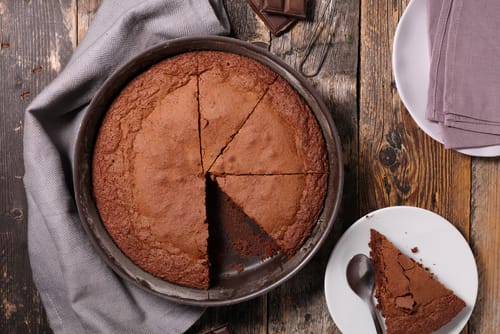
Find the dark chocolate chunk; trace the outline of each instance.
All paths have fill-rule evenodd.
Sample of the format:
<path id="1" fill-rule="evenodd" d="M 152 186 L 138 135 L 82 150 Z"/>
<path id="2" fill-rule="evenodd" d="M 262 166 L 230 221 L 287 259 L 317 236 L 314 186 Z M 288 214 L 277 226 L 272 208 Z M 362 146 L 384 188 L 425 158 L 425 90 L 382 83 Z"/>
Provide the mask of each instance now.
<path id="1" fill-rule="evenodd" d="M 306 0 L 264 0 L 263 11 L 270 14 L 276 14 L 288 16 L 293 17 L 302 18 L 302 19 L 306 18 Z"/>
<path id="2" fill-rule="evenodd" d="M 293 18 L 281 15 L 269 14 L 263 11 L 263 5 L 265 0 L 247 0 L 252 8 L 273 34 L 273 35 L 278 36 L 288 30 L 297 20 Z"/>
<path id="3" fill-rule="evenodd" d="M 263 9 L 265 12 L 272 13 L 276 13 L 283 14 L 284 8 L 284 0 L 264 0 Z"/>

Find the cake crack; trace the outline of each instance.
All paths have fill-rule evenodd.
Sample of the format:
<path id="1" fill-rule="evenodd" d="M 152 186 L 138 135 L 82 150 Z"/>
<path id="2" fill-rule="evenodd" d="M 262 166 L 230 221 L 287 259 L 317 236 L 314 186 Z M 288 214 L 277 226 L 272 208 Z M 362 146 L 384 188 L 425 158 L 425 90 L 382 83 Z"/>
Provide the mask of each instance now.
<path id="1" fill-rule="evenodd" d="M 305 172 L 275 173 L 219 173 L 221 174 L 211 172 L 210 174 L 218 177 L 233 176 L 284 176 L 291 175 L 289 176 L 298 175 L 327 175 L 330 173 L 324 172 Z"/>
<path id="2" fill-rule="evenodd" d="M 221 148 L 220 152 L 211 164 L 207 170 L 208 171 L 209 171 L 222 155 L 223 153 L 226 149 L 231 143 L 241 130 L 247 122 L 248 120 L 255 111 L 263 99 L 267 94 L 270 88 L 276 81 L 278 77 L 279 76 L 275 76 L 275 77 L 271 83 L 265 90 L 255 105 L 252 109 L 252 110 L 246 117 L 235 133 L 231 136 L 229 141 Z"/>
<path id="3" fill-rule="evenodd" d="M 203 174 L 204 176 L 205 172 L 203 161 L 203 150 L 202 146 L 201 129 L 201 121 L 200 100 L 200 80 L 199 65 L 199 61 L 198 57 L 196 57 L 197 69 L 196 77 L 197 87 L 197 92 L 196 96 L 197 100 L 198 122 L 198 134 L 199 146 L 200 162 L 202 170 L 202 176 Z"/>

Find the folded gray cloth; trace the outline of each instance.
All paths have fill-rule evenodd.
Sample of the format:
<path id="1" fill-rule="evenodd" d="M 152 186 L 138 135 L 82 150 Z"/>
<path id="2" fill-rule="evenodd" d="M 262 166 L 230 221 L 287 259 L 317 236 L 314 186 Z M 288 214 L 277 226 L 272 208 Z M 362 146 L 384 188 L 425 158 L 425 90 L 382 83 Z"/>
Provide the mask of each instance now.
<path id="1" fill-rule="evenodd" d="M 104 0 L 85 38 L 76 50 L 65 69 L 31 104 L 26 111 L 24 127 L 24 150 L 25 172 L 24 180 L 28 203 L 28 244 L 33 276 L 45 307 L 52 329 L 58 333 L 181 333 L 190 327 L 202 314 L 203 309 L 179 305 L 154 296 L 121 280 L 99 257 L 82 229 L 74 203 L 71 169 L 76 133 L 87 106 L 98 88 L 117 67 L 148 48 L 160 42 L 179 37 L 191 35 L 224 34 L 229 33 L 229 24 L 221 0 Z"/>
<path id="2" fill-rule="evenodd" d="M 500 35 L 497 30 L 500 25 L 500 2 L 496 0 L 428 0 L 429 35 L 431 54 L 431 66 L 427 113 L 427 119 L 442 123 L 445 147 L 450 148 L 461 148 L 487 146 L 500 144 L 500 67 L 498 63 L 500 56 Z"/>

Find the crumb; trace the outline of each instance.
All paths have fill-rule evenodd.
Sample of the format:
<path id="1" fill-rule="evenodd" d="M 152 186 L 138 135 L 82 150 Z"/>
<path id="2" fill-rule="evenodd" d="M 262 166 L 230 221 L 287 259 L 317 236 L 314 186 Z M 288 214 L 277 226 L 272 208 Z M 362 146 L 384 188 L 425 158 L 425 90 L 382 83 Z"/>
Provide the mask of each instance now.
<path id="1" fill-rule="evenodd" d="M 28 91 L 23 92 L 20 96 L 22 100 L 23 98 L 23 100 L 29 97 L 30 96 L 30 92 Z"/>
<path id="2" fill-rule="evenodd" d="M 235 269 L 237 272 L 239 274 L 244 271 L 244 265 L 242 263 L 238 263 L 234 264 L 235 263 L 230 263 L 228 266 L 228 268 Z"/>
<path id="3" fill-rule="evenodd" d="M 8 321 L 11 318 L 12 314 L 17 312 L 17 306 L 13 304 L 8 302 L 4 297 L 3 301 L 3 305 L 5 312 L 5 317 Z"/>
<path id="4" fill-rule="evenodd" d="M 411 249 L 412 254 L 413 253 L 417 253 L 419 250 L 417 246 L 416 246 L 412 248 Z"/>
<path id="5" fill-rule="evenodd" d="M 38 66 L 32 69 L 32 73 L 38 73 L 42 71 L 43 69 L 43 67 L 42 66 Z"/>
<path id="6" fill-rule="evenodd" d="M 0 49 L 8 48 L 10 47 L 10 43 L 6 41 L 2 41 L 0 44 Z"/>

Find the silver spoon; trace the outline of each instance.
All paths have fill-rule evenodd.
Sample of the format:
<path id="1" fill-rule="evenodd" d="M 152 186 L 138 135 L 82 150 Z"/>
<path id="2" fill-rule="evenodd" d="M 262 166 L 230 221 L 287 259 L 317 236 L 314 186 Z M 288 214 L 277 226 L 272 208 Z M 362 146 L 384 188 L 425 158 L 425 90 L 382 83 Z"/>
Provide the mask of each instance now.
<path id="1" fill-rule="evenodd" d="M 383 330 L 375 310 L 375 306 L 373 300 L 375 277 L 373 266 L 370 258 L 363 254 L 357 254 L 349 261 L 346 274 L 348 283 L 352 290 L 364 301 L 368 304 L 372 318 L 375 324 L 377 334 L 383 334 Z"/>

